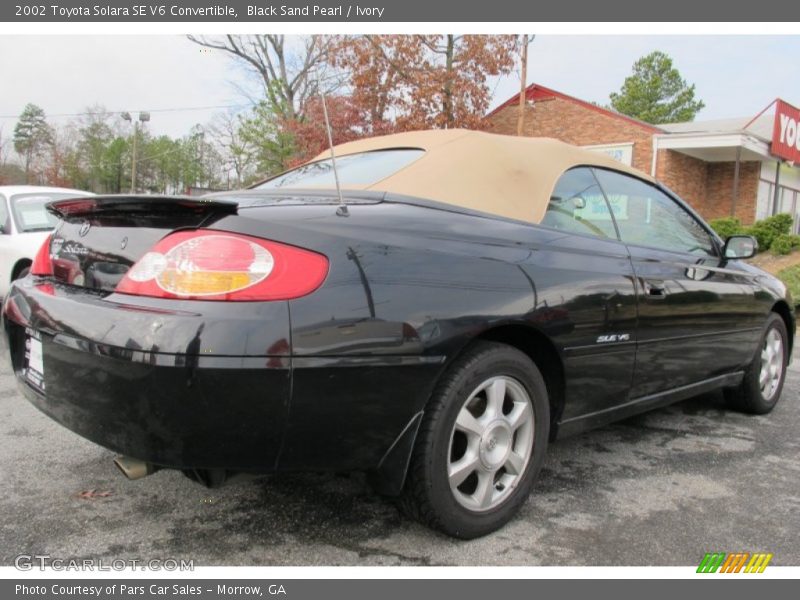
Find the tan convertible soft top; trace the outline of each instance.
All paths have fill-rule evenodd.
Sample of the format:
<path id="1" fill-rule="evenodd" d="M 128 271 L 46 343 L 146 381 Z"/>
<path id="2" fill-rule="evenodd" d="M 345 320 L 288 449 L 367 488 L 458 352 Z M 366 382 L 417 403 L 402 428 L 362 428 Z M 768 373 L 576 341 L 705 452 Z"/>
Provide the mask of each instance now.
<path id="1" fill-rule="evenodd" d="M 369 138 L 335 146 L 336 157 L 372 151 L 405 148 L 417 148 L 426 151 L 420 158 L 393 174 L 363 189 L 391 192 L 429 199 L 520 220 L 540 222 L 544 215 L 553 189 L 560 176 L 569 168 L 581 165 L 596 165 L 630 173 L 650 181 L 648 176 L 600 153 L 588 151 L 550 138 L 515 137 L 461 129 L 412 132 Z M 313 160 L 330 159 L 330 151 L 325 151 Z"/>

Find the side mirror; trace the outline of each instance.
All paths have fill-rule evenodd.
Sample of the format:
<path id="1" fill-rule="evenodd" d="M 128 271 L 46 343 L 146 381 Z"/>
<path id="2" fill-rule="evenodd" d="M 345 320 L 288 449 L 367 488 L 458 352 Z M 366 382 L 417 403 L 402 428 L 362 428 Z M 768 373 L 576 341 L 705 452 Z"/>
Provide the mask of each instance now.
<path id="1" fill-rule="evenodd" d="M 758 249 L 758 243 L 754 237 L 743 235 L 735 235 L 727 238 L 724 246 L 723 253 L 724 257 L 730 259 L 745 259 L 753 257 L 756 253 Z"/>

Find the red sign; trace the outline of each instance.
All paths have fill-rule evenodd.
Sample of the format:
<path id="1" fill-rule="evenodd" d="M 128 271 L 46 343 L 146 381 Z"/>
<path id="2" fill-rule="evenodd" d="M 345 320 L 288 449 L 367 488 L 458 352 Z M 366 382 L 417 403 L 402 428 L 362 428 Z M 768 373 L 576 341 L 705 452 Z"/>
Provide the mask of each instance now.
<path id="1" fill-rule="evenodd" d="M 789 161 L 800 163 L 800 109 L 793 106 L 781 100 L 777 100 L 771 148 L 772 154 Z"/>

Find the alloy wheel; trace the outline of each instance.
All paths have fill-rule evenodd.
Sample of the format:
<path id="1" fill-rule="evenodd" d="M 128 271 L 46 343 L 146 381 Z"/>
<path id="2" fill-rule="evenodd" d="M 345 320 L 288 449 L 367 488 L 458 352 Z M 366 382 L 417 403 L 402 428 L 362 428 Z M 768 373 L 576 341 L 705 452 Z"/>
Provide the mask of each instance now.
<path id="1" fill-rule="evenodd" d="M 461 407 L 452 430 L 450 439 L 447 476 L 452 493 L 457 502 L 471 511 L 482 512 L 495 508 L 506 500 L 521 480 L 532 454 L 534 433 L 534 414 L 531 399 L 524 386 L 515 379 L 505 376 L 496 376 L 483 381 L 469 396 Z"/>
<path id="2" fill-rule="evenodd" d="M 784 365 L 784 346 L 782 337 L 776 329 L 772 327 L 765 338 L 761 354 L 761 370 L 759 376 L 759 383 L 762 396 L 765 400 L 771 400 L 779 388 L 783 373 Z"/>

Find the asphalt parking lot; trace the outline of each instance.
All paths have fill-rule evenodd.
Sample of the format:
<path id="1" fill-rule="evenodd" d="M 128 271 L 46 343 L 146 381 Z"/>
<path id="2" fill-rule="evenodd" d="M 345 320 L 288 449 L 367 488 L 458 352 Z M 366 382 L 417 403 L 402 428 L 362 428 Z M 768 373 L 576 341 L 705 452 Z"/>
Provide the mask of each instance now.
<path id="1" fill-rule="evenodd" d="M 480 540 L 459 543 L 401 518 L 392 503 L 371 493 L 361 475 L 296 475 L 244 480 L 210 491 L 173 472 L 161 472 L 137 482 L 126 481 L 112 464 L 113 454 L 56 425 L 20 397 L 3 351 L 0 364 L 0 564 L 10 565 L 17 554 L 46 554 L 60 558 L 146 559 L 189 558 L 201 565 L 695 565 L 709 551 L 772 551 L 775 565 L 800 565 L 800 365 L 791 367 L 781 405 L 768 417 L 752 417 L 725 410 L 720 393 L 704 396 L 553 444 L 536 490 L 517 519 L 501 531 Z"/>

